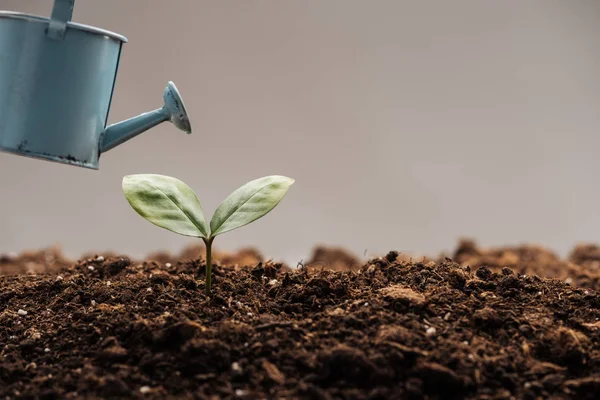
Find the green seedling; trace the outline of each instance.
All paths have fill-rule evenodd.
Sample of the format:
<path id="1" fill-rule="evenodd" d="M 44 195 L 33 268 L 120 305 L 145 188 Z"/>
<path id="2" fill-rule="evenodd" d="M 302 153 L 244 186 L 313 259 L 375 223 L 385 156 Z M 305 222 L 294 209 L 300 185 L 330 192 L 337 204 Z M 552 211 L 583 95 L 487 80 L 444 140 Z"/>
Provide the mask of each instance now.
<path id="1" fill-rule="evenodd" d="M 284 176 L 268 176 L 251 181 L 236 190 L 219 205 L 211 219 L 209 227 L 206 221 L 201 203 L 192 189 L 180 180 L 167 176 L 151 174 L 125 175 L 122 184 L 123 192 L 131 207 L 141 216 L 155 225 L 182 235 L 200 238 L 204 241 L 206 248 L 206 295 L 210 294 L 212 282 L 212 262 L 211 258 L 212 244 L 216 236 L 244 226 L 262 217 L 271 211 L 281 200 L 295 180 Z"/>

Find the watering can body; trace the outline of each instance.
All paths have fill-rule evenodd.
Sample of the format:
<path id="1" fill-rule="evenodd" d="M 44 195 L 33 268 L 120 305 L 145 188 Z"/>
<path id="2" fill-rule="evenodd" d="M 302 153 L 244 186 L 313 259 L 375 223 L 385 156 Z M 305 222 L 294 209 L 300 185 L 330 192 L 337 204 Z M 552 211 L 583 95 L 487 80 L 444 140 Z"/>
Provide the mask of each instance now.
<path id="1" fill-rule="evenodd" d="M 74 0 L 56 0 L 51 19 L 12 12 L 0 12 L 0 150 L 21 155 L 90 168 L 97 169 L 101 153 L 110 149 L 161 122 L 169 120 L 189 134 L 191 130 L 183 103 L 175 86 L 170 82 L 163 93 L 164 104 L 161 108 L 106 128 L 122 48 L 127 38 L 115 33 L 96 28 L 70 22 Z"/>

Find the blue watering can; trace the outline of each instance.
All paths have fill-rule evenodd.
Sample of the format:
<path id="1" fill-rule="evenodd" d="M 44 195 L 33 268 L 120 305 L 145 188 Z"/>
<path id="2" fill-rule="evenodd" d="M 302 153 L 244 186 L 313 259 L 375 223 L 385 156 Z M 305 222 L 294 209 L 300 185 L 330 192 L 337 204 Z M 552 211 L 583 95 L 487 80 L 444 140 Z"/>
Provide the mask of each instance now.
<path id="1" fill-rule="evenodd" d="M 93 27 L 71 22 L 74 0 L 55 0 L 51 19 L 14 12 L 0 11 L 0 151 L 94 169 L 98 169 L 99 157 L 103 153 L 164 121 L 171 121 L 176 127 L 189 134 L 191 127 L 183 102 L 175 85 L 170 81 L 163 93 L 164 104 L 161 108 L 110 126 L 106 127 L 122 46 L 128 40 L 119 34 Z"/>

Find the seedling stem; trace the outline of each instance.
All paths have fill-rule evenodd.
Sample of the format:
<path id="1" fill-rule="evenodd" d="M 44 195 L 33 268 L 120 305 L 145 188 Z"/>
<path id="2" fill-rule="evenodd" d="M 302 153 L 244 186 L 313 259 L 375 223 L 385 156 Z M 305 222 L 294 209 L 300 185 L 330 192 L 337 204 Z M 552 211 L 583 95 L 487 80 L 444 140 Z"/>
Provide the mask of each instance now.
<path id="1" fill-rule="evenodd" d="M 207 296 L 209 296 L 211 291 L 212 281 L 212 243 L 215 237 L 211 237 L 208 239 L 202 238 L 205 244 L 206 250 L 206 268 L 205 291 Z"/>

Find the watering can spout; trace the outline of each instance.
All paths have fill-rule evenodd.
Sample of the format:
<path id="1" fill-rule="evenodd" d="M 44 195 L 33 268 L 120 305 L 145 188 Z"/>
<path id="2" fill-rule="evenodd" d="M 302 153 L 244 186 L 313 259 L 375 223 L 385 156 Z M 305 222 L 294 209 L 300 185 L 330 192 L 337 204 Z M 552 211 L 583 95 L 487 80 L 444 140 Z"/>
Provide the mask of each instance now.
<path id="1" fill-rule="evenodd" d="M 151 128 L 165 121 L 170 121 L 179 129 L 189 134 L 191 133 L 191 126 L 181 97 L 176 87 L 173 82 L 169 82 L 163 93 L 164 106 L 159 109 L 145 113 L 127 120 L 108 126 L 103 133 L 100 140 L 100 153 L 103 153 L 121 144 Z"/>

